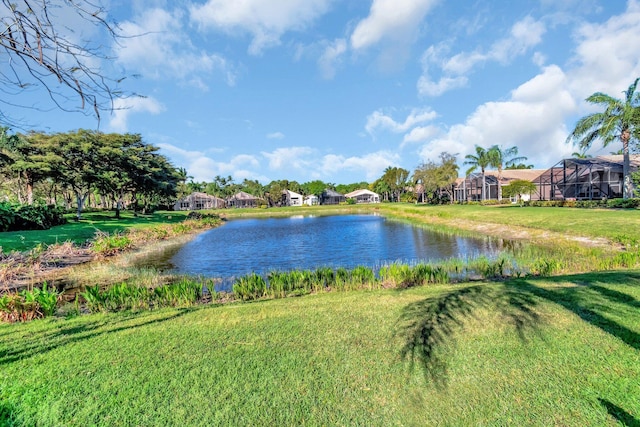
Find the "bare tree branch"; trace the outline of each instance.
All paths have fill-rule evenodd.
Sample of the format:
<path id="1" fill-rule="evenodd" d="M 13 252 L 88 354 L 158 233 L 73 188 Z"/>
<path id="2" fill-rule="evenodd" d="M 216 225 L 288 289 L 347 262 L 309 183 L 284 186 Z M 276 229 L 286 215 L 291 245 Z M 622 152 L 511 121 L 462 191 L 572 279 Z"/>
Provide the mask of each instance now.
<path id="1" fill-rule="evenodd" d="M 118 25 L 108 20 L 106 10 L 93 0 L 0 0 L 0 60 L 4 63 L 0 70 L 0 91 L 11 96 L 20 96 L 25 89 L 40 88 L 47 92 L 54 107 L 66 111 L 76 111 L 95 115 L 99 122 L 102 111 L 113 111 L 116 99 L 136 95 L 120 91 L 119 84 L 124 78 L 106 75 L 103 66 L 114 59 L 106 54 L 105 46 L 100 41 L 106 38 L 117 43 L 120 37 Z M 24 108 L 34 108 L 19 102 L 11 102 L 2 97 L 5 105 L 18 105 Z M 87 27 L 97 33 L 87 37 L 79 27 Z M 11 121 L 0 109 L 0 121 Z"/>

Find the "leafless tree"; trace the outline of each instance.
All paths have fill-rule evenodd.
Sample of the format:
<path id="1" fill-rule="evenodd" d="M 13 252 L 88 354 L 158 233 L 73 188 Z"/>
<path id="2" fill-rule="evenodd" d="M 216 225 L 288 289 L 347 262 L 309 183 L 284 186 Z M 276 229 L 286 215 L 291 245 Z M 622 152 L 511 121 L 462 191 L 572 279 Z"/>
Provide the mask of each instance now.
<path id="1" fill-rule="evenodd" d="M 103 45 L 105 40 L 117 41 L 119 37 L 117 24 L 108 20 L 106 10 L 94 0 L 0 0 L 0 101 L 6 105 L 28 108 L 43 108 L 38 106 L 25 104 L 20 98 L 24 91 L 37 87 L 45 90 L 52 102 L 51 108 L 58 108 L 65 111 L 80 111 L 100 119 L 101 112 L 114 110 L 115 99 L 132 95 L 119 91 L 119 84 L 124 79 L 106 75 L 103 66 L 113 59 L 108 56 L 108 46 Z M 14 119 L 5 115 L 0 108 L 0 121 L 10 125 Z"/>

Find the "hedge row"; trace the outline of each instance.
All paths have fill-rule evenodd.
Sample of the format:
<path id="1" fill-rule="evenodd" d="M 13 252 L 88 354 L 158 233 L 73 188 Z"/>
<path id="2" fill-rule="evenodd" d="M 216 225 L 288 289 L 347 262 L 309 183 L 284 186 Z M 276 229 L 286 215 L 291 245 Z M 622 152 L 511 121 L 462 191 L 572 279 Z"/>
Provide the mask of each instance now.
<path id="1" fill-rule="evenodd" d="M 64 216 L 64 209 L 56 206 L 39 204 L 29 205 L 14 204 L 9 202 L 0 202 L 0 231 L 45 230 L 57 225 L 66 223 Z"/>
<path id="2" fill-rule="evenodd" d="M 628 209 L 640 207 L 640 198 L 630 198 L 628 199 L 619 199 L 597 200 L 569 200 L 559 201 L 531 201 L 525 202 L 525 206 L 548 207 L 564 207 L 587 208 L 624 208 Z"/>

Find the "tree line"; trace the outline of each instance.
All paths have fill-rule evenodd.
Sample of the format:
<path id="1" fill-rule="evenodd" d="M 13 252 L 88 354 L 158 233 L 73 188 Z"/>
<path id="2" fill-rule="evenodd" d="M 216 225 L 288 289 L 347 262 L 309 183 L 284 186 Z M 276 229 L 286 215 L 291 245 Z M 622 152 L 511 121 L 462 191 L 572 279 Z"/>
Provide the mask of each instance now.
<path id="1" fill-rule="evenodd" d="M 139 134 L 119 134 L 80 129 L 76 131 L 50 134 L 42 132 L 10 133 L 9 128 L 0 128 L 0 164 L 1 190 L 7 199 L 30 205 L 37 199 L 53 205 L 64 205 L 68 210 L 75 206 L 77 218 L 81 217 L 83 209 L 88 201 L 95 207 L 115 208 L 117 218 L 125 204 L 136 210 L 146 211 L 154 206 L 170 204 L 176 197 L 178 184 L 185 179 L 186 171 L 175 168 L 166 157 L 158 153 L 159 148 L 144 142 Z"/>

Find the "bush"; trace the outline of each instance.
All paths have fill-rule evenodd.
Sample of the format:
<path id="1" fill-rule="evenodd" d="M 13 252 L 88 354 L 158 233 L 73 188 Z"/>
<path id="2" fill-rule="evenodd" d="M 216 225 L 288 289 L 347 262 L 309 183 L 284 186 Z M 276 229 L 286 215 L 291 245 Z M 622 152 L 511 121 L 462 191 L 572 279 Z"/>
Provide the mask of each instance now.
<path id="1" fill-rule="evenodd" d="M 623 208 L 627 209 L 636 208 L 640 206 L 640 198 L 631 198 L 627 199 L 613 199 L 607 200 L 606 205 L 609 208 Z"/>
<path id="2" fill-rule="evenodd" d="M 57 225 L 66 223 L 64 216 L 64 209 L 57 206 L 40 204 L 28 205 L 13 204 L 8 202 L 0 202 L 0 231 L 45 230 Z"/>

